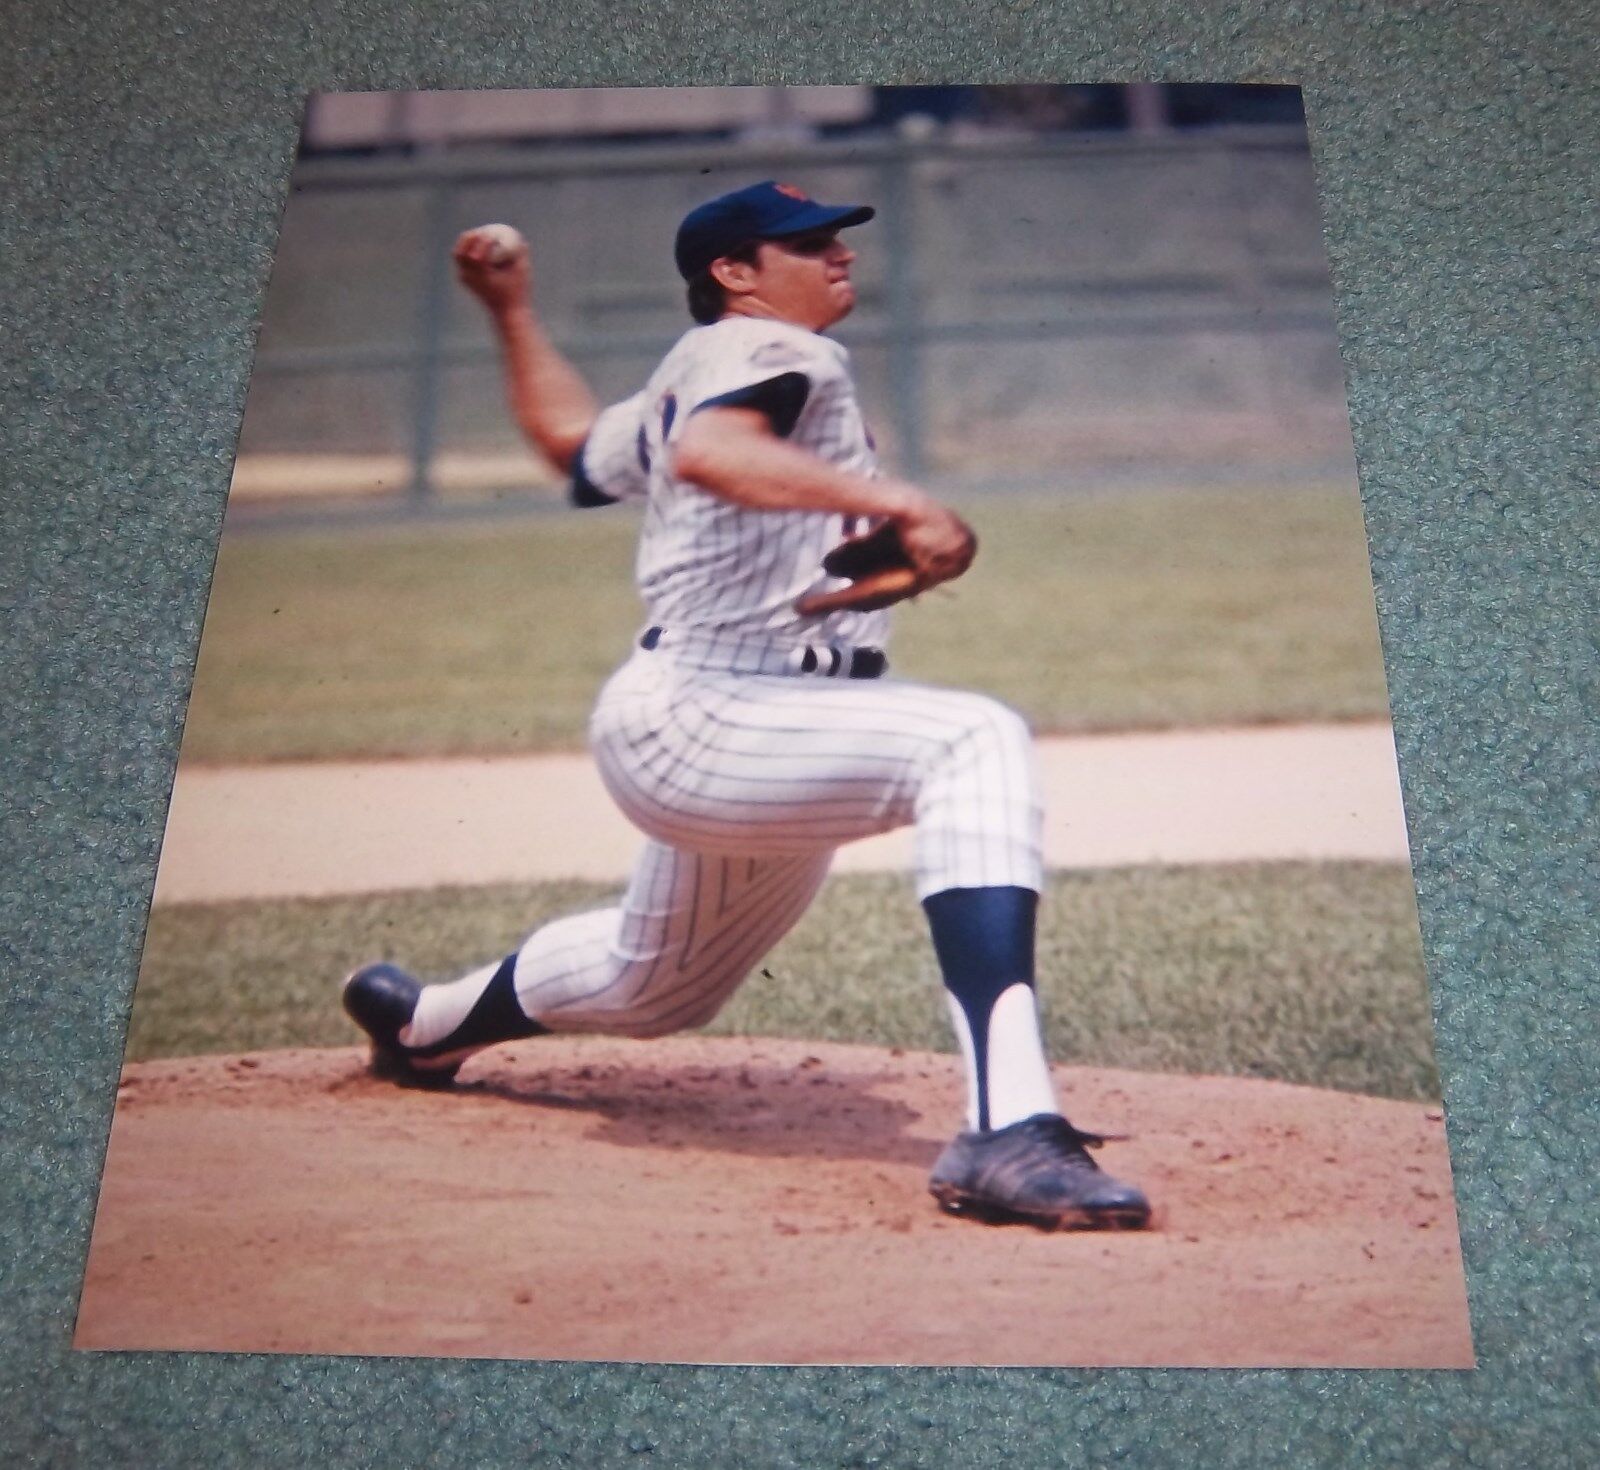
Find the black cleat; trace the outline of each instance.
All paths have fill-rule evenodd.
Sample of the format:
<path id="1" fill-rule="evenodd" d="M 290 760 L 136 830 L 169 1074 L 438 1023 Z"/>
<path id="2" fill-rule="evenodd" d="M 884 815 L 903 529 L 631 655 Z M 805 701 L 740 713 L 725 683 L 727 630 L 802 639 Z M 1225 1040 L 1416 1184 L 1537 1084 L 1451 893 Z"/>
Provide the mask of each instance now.
<path id="1" fill-rule="evenodd" d="M 944 1151 L 933 1169 L 929 1189 L 944 1210 L 996 1223 L 1022 1222 L 1048 1229 L 1140 1229 L 1149 1223 L 1151 1208 L 1143 1193 L 1103 1172 L 1086 1152 L 1105 1140 L 1074 1128 L 1063 1116 L 1040 1114 L 996 1131 L 960 1133 Z"/>
<path id="2" fill-rule="evenodd" d="M 372 1040 L 370 1071 L 374 1076 L 407 1088 L 440 1089 L 451 1087 L 464 1056 L 442 1052 L 440 1048 L 410 1049 L 399 1041 L 399 1031 L 411 1021 L 422 986 L 411 976 L 392 964 L 378 963 L 359 968 L 346 979 L 342 992 L 344 1009 Z"/>

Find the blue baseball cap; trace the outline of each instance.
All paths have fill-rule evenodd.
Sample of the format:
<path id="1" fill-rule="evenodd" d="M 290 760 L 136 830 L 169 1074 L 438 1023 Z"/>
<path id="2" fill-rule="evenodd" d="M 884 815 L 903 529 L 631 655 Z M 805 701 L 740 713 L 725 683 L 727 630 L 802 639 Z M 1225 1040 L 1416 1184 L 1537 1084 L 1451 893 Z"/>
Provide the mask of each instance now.
<path id="1" fill-rule="evenodd" d="M 691 211 L 680 224 L 675 243 L 675 260 L 680 274 L 688 281 L 704 272 L 715 260 L 749 241 L 781 238 L 824 228 L 842 228 L 872 220 L 876 211 L 870 206 L 829 206 L 818 203 L 792 185 L 768 180 L 712 199 Z"/>

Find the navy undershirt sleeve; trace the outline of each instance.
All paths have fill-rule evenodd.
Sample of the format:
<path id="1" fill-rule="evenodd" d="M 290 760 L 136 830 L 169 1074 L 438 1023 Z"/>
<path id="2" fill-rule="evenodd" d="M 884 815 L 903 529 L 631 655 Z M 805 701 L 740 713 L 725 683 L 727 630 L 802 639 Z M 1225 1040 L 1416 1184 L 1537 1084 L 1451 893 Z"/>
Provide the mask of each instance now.
<path id="1" fill-rule="evenodd" d="M 572 477 L 568 492 L 570 504 L 580 508 L 594 508 L 618 503 L 618 497 L 607 494 L 590 479 L 585 468 L 583 450 L 581 447 L 572 467 Z"/>
<path id="2" fill-rule="evenodd" d="M 696 406 L 695 412 L 712 407 L 755 408 L 765 415 L 777 436 L 787 437 L 794 428 L 806 403 L 810 390 L 810 381 L 805 373 L 790 371 L 758 383 L 745 386 L 703 401 Z"/>

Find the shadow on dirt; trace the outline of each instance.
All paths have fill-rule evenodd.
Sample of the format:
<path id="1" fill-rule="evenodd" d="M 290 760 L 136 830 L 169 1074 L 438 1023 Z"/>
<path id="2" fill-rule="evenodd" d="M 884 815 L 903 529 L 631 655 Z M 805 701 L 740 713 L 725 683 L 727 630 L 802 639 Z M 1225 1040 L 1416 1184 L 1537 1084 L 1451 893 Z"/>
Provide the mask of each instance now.
<path id="1" fill-rule="evenodd" d="M 891 1068 L 870 1072 L 829 1072 L 818 1059 L 808 1058 L 793 1066 L 750 1061 L 727 1065 L 591 1064 L 527 1071 L 498 1066 L 476 1078 L 469 1071 L 455 1089 L 463 1096 L 594 1115 L 597 1125 L 585 1136 L 609 1145 L 670 1151 L 688 1149 L 775 1158 L 851 1159 L 930 1167 L 944 1141 L 944 1128 L 929 1127 L 921 1112 L 883 1093 L 900 1075 Z M 952 1067 L 949 1128 L 958 1126 L 961 1097 Z M 926 1063 L 910 1063 L 925 1074 Z"/>

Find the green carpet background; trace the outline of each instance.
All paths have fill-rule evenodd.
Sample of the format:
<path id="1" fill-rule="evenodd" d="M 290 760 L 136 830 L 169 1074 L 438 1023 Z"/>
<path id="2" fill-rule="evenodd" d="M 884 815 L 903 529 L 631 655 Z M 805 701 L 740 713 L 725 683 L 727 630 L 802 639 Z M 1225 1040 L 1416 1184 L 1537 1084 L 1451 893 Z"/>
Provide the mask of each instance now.
<path id="1" fill-rule="evenodd" d="M 1600 1329 L 1596 1315 L 1597 656 L 1593 159 L 1600 153 L 1593 4 L 1434 4 L 1000 0 L 878 4 L 587 0 L 539 9 L 497 0 L 73 6 L 12 5 L 0 70 L 0 463 L 0 746 L 4 871 L 0 892 L 0 1393 L 0 1450 L 8 1463 L 49 1465 L 1041 1465 L 1583 1465 L 1600 1437 Z M 1438 1030 L 1480 1366 L 1475 1373 L 715 1370 L 444 1361 L 74 1354 L 68 1348 L 141 938 L 262 298 L 306 90 L 555 85 L 985 81 L 1292 80 L 1304 85 L 1320 176 Z"/>

